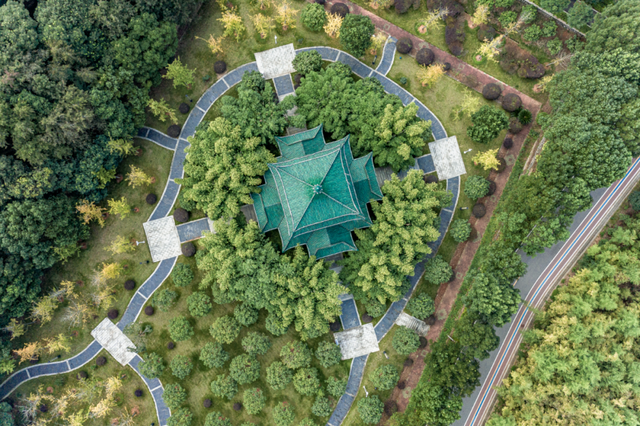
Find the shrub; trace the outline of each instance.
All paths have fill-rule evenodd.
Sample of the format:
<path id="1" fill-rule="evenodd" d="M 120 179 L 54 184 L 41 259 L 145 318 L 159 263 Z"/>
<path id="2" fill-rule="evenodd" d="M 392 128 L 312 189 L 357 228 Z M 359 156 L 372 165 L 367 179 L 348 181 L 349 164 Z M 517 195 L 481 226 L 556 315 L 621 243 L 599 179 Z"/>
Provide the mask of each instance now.
<path id="1" fill-rule="evenodd" d="M 173 138 L 177 138 L 180 135 L 181 131 L 181 126 L 176 124 L 173 124 L 169 126 L 167 130 L 167 135 Z"/>
<path id="2" fill-rule="evenodd" d="M 82 370 L 76 374 L 76 378 L 79 380 L 87 379 L 88 378 L 88 374 L 86 371 Z"/>
<path id="3" fill-rule="evenodd" d="M 517 111 L 521 107 L 522 103 L 521 98 L 517 95 L 513 93 L 509 93 L 503 97 L 502 106 L 506 111 L 512 112 Z"/>
<path id="4" fill-rule="evenodd" d="M 404 355 L 408 355 L 416 351 L 419 347 L 420 342 L 418 334 L 414 331 L 404 326 L 399 326 L 394 335 L 392 341 L 392 346 L 399 354 Z"/>
<path id="5" fill-rule="evenodd" d="M 429 295 L 425 293 L 420 294 L 412 297 L 407 304 L 407 308 L 411 314 L 418 319 L 423 320 L 428 317 L 435 313 L 435 304 L 433 300 Z"/>
<path id="6" fill-rule="evenodd" d="M 519 122 L 525 125 L 530 123 L 532 119 L 532 115 L 531 112 L 525 109 L 522 109 L 518 114 L 518 118 Z"/>
<path id="7" fill-rule="evenodd" d="M 435 55 L 433 51 L 432 50 L 425 47 L 419 50 L 416 55 L 416 59 L 417 63 L 424 66 L 428 66 L 432 64 L 433 63 L 435 59 Z"/>
<path id="8" fill-rule="evenodd" d="M 298 425 L 299 426 L 317 426 L 317 424 L 311 419 L 307 417 L 307 418 L 302 419 Z M 323 1 L 325 0 L 321 0 Z"/>
<path id="9" fill-rule="evenodd" d="M 163 312 L 168 312 L 175 302 L 177 298 L 177 293 L 174 291 L 166 289 L 161 289 L 154 294 L 151 301 L 151 305 L 156 308 Z"/>
<path id="10" fill-rule="evenodd" d="M 170 341 L 170 342 L 167 343 L 167 347 L 170 351 L 171 350 L 175 348 L 175 343 Z"/>
<path id="11" fill-rule="evenodd" d="M 110 309 L 107 314 L 108 318 L 113 320 L 116 319 L 119 315 L 119 311 L 116 309 Z"/>
<path id="12" fill-rule="evenodd" d="M 340 362 L 342 354 L 338 345 L 332 342 L 324 341 L 319 344 L 315 354 L 316 357 L 324 368 L 328 368 Z"/>
<path id="13" fill-rule="evenodd" d="M 246 410 L 248 414 L 253 415 L 258 414 L 265 407 L 266 398 L 260 388 L 252 388 L 244 391 L 243 397 L 243 403 Z"/>
<path id="14" fill-rule="evenodd" d="M 172 410 L 176 409 L 186 401 L 187 394 L 184 388 L 180 385 L 176 383 L 165 385 L 164 391 L 162 397 L 167 406 Z"/>
<path id="15" fill-rule="evenodd" d="M 225 363 L 229 358 L 229 353 L 224 350 L 222 346 L 219 342 L 208 342 L 201 350 L 200 359 L 206 367 L 210 368 L 219 368 L 223 367 Z"/>
<path id="16" fill-rule="evenodd" d="M 484 144 L 488 143 L 498 135 L 501 130 L 507 127 L 508 123 L 508 117 L 501 111 L 496 108 L 486 105 L 484 105 L 476 112 L 471 115 L 472 126 L 467 129 L 468 136 L 475 142 Z M 503 109 L 505 104 L 503 100 Z"/>
<path id="17" fill-rule="evenodd" d="M 451 53 L 455 56 L 460 56 L 463 51 L 463 44 L 466 38 L 463 26 L 455 23 L 449 23 L 445 28 L 445 41 Z"/>
<path id="18" fill-rule="evenodd" d="M 191 242 L 187 242 L 181 246 L 181 250 L 182 254 L 186 257 L 191 257 L 196 253 L 196 249 L 195 245 Z"/>
<path id="19" fill-rule="evenodd" d="M 407 37 L 402 37 L 404 38 L 400 38 L 396 44 L 396 49 L 399 53 L 403 54 L 407 54 L 411 52 L 413 45 L 411 39 Z"/>
<path id="20" fill-rule="evenodd" d="M 571 0 L 540 0 L 540 6 L 544 9 L 556 15 L 562 13 L 569 5 Z"/>
<path id="21" fill-rule="evenodd" d="M 502 89 L 501 88 L 498 84 L 492 83 L 488 83 L 490 84 L 485 85 L 482 91 L 482 94 L 485 99 L 489 100 L 493 100 L 498 99 L 501 94 Z"/>
<path id="22" fill-rule="evenodd" d="M 201 317 L 207 314 L 211 311 L 212 307 L 211 299 L 203 292 L 198 291 L 191 294 L 187 299 L 187 303 L 190 314 L 195 317 Z"/>
<path id="23" fill-rule="evenodd" d="M 267 375 L 266 379 L 271 388 L 275 390 L 282 390 L 291 382 L 292 378 L 292 371 L 288 368 L 280 361 L 274 361 L 267 369 Z"/>
<path id="24" fill-rule="evenodd" d="M 531 25 L 531 26 L 525 29 L 523 34 L 523 38 L 528 41 L 533 42 L 537 41 L 538 40 L 542 37 L 542 29 L 537 25 Z"/>
<path id="25" fill-rule="evenodd" d="M 463 219 L 456 219 L 452 224 L 450 228 L 450 233 L 452 237 L 455 242 L 460 243 L 466 241 L 469 237 L 471 233 L 471 225 L 467 220 Z"/>
<path id="26" fill-rule="evenodd" d="M 135 281 L 133 280 L 127 280 L 126 282 L 125 280 L 124 286 L 125 290 L 126 290 L 130 291 L 135 289 Z"/>
<path id="27" fill-rule="evenodd" d="M 158 353 L 152 352 L 147 354 L 139 364 L 138 368 L 139 368 L 141 374 L 150 379 L 157 378 L 161 376 L 164 370 L 165 366 L 162 358 Z"/>
<path id="28" fill-rule="evenodd" d="M 349 14 L 349 9 L 347 5 L 343 3 L 336 3 L 331 7 L 330 12 L 332 14 L 336 14 L 344 18 Z"/>
<path id="29" fill-rule="evenodd" d="M 303 367 L 307 367 L 310 365 L 312 358 L 312 353 L 308 346 L 304 343 L 299 341 L 289 342 L 282 347 L 280 354 L 283 363 L 290 369 L 297 369 Z"/>
<path id="30" fill-rule="evenodd" d="M 582 1 L 577 1 L 574 5 L 569 12 L 569 16 L 567 21 L 571 26 L 575 28 L 579 28 L 590 23 L 592 21 L 594 13 L 592 7 Z"/>
<path id="31" fill-rule="evenodd" d="M 517 117 L 511 117 L 509 120 L 509 132 L 516 134 L 523 130 L 524 125 L 519 121 Z"/>
<path id="32" fill-rule="evenodd" d="M 104 366 L 106 363 L 106 357 L 102 356 L 100 356 L 96 358 L 96 365 L 99 366 Z"/>
<path id="33" fill-rule="evenodd" d="M 316 416 L 321 417 L 326 417 L 331 415 L 333 408 L 332 404 L 328 398 L 320 395 L 319 394 L 316 398 L 314 403 L 311 408 L 311 412 Z"/>
<path id="34" fill-rule="evenodd" d="M 193 419 L 193 415 L 191 411 L 187 408 L 183 407 L 176 410 L 172 413 L 167 422 L 167 426 L 191 426 Z"/>
<path id="35" fill-rule="evenodd" d="M 237 337 L 240 332 L 241 328 L 240 324 L 232 317 L 228 315 L 217 318 L 210 328 L 210 333 L 214 339 L 220 342 L 225 344 L 229 344 L 233 342 Z"/>
<path id="36" fill-rule="evenodd" d="M 189 339 L 193 336 L 194 332 L 193 328 L 187 319 L 183 316 L 177 316 L 179 317 L 172 318 L 169 323 L 169 333 L 172 339 L 176 341 L 184 341 Z"/>
<path id="37" fill-rule="evenodd" d="M 234 310 L 234 316 L 238 323 L 244 326 L 249 326 L 254 324 L 258 320 L 259 314 L 258 310 L 257 310 L 246 303 L 243 303 L 236 306 Z"/>
<path id="38" fill-rule="evenodd" d="M 395 11 L 399 14 L 403 14 L 407 12 L 413 3 L 413 1 L 411 0 L 396 0 L 393 2 Z"/>
<path id="39" fill-rule="evenodd" d="M 331 395 L 337 398 L 341 397 L 346 391 L 347 386 L 348 382 L 346 378 L 341 380 L 334 377 L 329 377 L 327 380 L 327 392 Z"/>
<path id="40" fill-rule="evenodd" d="M 189 285 L 192 281 L 194 277 L 194 273 L 189 265 L 184 263 L 177 263 L 171 273 L 171 277 L 173 282 L 176 287 L 185 287 Z"/>
<path id="41" fill-rule="evenodd" d="M 137 389 L 134 391 L 134 395 L 137 397 L 141 397 L 143 396 L 143 392 L 142 389 Z"/>
<path id="42" fill-rule="evenodd" d="M 538 11 L 536 7 L 533 5 L 528 5 L 524 7 L 523 8 L 521 12 L 521 16 L 526 17 L 526 19 L 523 19 L 524 24 L 530 24 L 534 22 L 536 20 Z"/>
<path id="43" fill-rule="evenodd" d="M 227 68 L 227 64 L 223 61 L 221 60 L 214 62 L 214 72 L 217 74 L 221 74 L 225 72 Z"/>
<path id="44" fill-rule="evenodd" d="M 551 55 L 555 55 L 559 53 L 562 49 L 562 41 L 557 38 L 553 38 L 555 39 L 551 40 L 547 43 L 547 47 Z"/>
<path id="45" fill-rule="evenodd" d="M 490 41 L 494 39 L 496 34 L 496 30 L 492 27 L 488 25 L 481 25 L 478 30 L 477 33 L 477 39 L 482 42 L 486 40 Z"/>
<path id="46" fill-rule="evenodd" d="M 314 4 L 309 4 L 304 7 L 301 13 L 301 20 L 304 26 L 308 28 L 309 30 L 317 32 L 322 30 L 327 20 L 327 15 L 325 11 L 324 7 L 316 3 L 312 3 Z"/>
<path id="47" fill-rule="evenodd" d="M 372 396 L 361 398 L 358 402 L 357 406 L 358 412 L 362 421 L 366 424 L 377 424 L 383 416 L 384 405 L 377 395 L 372 395 Z"/>
<path id="48" fill-rule="evenodd" d="M 310 367 L 312 368 L 303 368 L 299 369 L 293 377 L 293 381 L 294 387 L 299 394 L 306 396 L 316 395 L 320 389 L 320 381 L 317 376 L 318 372 L 316 368 Z"/>
<path id="49" fill-rule="evenodd" d="M 242 346 L 245 352 L 253 356 L 266 354 L 271 346 L 271 342 L 269 338 L 265 335 L 261 333 L 255 332 L 249 332 L 242 340 Z"/>
<path id="50" fill-rule="evenodd" d="M 288 402 L 284 401 L 284 402 L 278 404 L 272 411 L 272 415 L 276 426 L 288 426 L 292 424 L 295 417 L 295 413 L 292 406 Z"/>
<path id="51" fill-rule="evenodd" d="M 229 372 L 232 378 L 240 385 L 251 383 L 258 379 L 260 374 L 260 364 L 254 356 L 247 354 L 241 354 L 232 359 L 229 369 Z"/>
<path id="52" fill-rule="evenodd" d="M 558 26 L 557 26 L 556 22 L 552 20 L 547 20 L 549 21 L 544 22 L 542 26 L 542 33 L 543 37 L 552 37 L 556 35 Z"/>
<path id="53" fill-rule="evenodd" d="M 146 196 L 145 200 L 147 204 L 152 205 L 156 203 L 157 201 L 157 197 L 155 194 L 151 193 L 150 193 Z"/>
<path id="54" fill-rule="evenodd" d="M 640 191 L 635 191 L 630 194 L 629 199 L 629 203 L 631 207 L 634 211 L 640 211 Z"/>
<path id="55" fill-rule="evenodd" d="M 207 415 L 205 419 L 205 426 L 232 426 L 231 421 L 227 418 L 220 412 L 212 412 Z"/>
<path id="56" fill-rule="evenodd" d="M 478 175 L 472 175 L 466 180 L 464 190 L 465 195 L 472 200 L 476 200 L 484 196 L 488 193 L 489 189 L 489 181 L 483 177 Z"/>
<path id="57" fill-rule="evenodd" d="M 398 371 L 396 367 L 392 365 L 387 364 L 380 366 L 370 373 L 369 378 L 373 385 L 381 390 L 389 390 L 393 388 L 397 383 L 400 377 Z"/>
<path id="58" fill-rule="evenodd" d="M 363 56 L 365 52 L 371 45 L 371 38 L 375 32 L 375 27 L 370 18 L 363 15 L 348 14 L 344 19 L 341 26 L 339 35 L 341 44 L 345 47 L 345 49 L 357 57 Z"/>
<path id="59" fill-rule="evenodd" d="M 513 146 L 513 139 L 509 137 L 505 137 L 505 138 L 502 145 L 507 150 L 512 148 Z"/>
<path id="60" fill-rule="evenodd" d="M 450 265 L 443 259 L 441 255 L 436 255 L 428 261 L 425 267 L 424 278 L 429 282 L 436 285 L 442 283 L 447 282 L 451 279 L 452 273 L 452 269 Z"/>
<path id="61" fill-rule="evenodd" d="M 472 214 L 477 218 L 483 218 L 486 213 L 486 209 L 483 203 L 478 203 L 476 204 L 475 204 L 472 210 Z"/>
<path id="62" fill-rule="evenodd" d="M 207 398 L 207 399 L 204 400 L 203 403 L 204 408 L 210 408 L 212 405 L 212 400 Z"/>
<path id="63" fill-rule="evenodd" d="M 387 309 L 385 304 L 380 303 L 377 299 L 367 299 L 364 304 L 365 306 L 366 312 L 374 318 L 377 318 L 383 316 Z"/>
<path id="64" fill-rule="evenodd" d="M 211 382 L 210 388 L 213 394 L 218 397 L 224 397 L 230 400 L 234 397 L 237 392 L 237 382 L 233 378 L 226 374 L 221 374 L 223 375 L 218 376 L 215 380 Z"/>
<path id="65" fill-rule="evenodd" d="M 193 367 L 193 363 L 189 357 L 185 355 L 176 355 L 170 362 L 170 366 L 173 375 L 182 380 L 186 378 L 191 372 Z"/>
<path id="66" fill-rule="evenodd" d="M 145 315 L 150 316 L 152 316 L 154 313 L 154 308 L 151 306 L 146 306 L 144 310 Z"/>
<path id="67" fill-rule="evenodd" d="M 178 208 L 174 211 L 173 215 L 176 222 L 182 222 L 180 223 L 188 222 L 189 220 L 189 212 L 188 212 L 183 208 Z"/>
<path id="68" fill-rule="evenodd" d="M 313 50 L 309 50 L 297 54 L 292 62 L 292 64 L 295 70 L 304 75 L 308 74 L 315 71 L 320 71 L 322 67 L 322 57 L 317 51 Z M 312 4 L 309 6 L 313 6 L 314 4 Z M 317 6 L 320 5 L 315 4 Z"/>
<path id="69" fill-rule="evenodd" d="M 502 27 L 505 28 L 516 21 L 517 17 L 517 13 L 514 11 L 509 10 L 504 12 L 500 15 L 498 19 Z"/>

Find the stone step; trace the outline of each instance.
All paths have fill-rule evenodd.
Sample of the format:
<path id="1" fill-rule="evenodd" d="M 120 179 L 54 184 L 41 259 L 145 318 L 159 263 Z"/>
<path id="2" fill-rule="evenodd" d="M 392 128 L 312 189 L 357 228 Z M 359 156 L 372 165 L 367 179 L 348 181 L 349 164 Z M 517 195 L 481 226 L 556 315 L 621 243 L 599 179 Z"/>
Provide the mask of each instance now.
<path id="1" fill-rule="evenodd" d="M 430 326 L 418 319 L 412 316 L 402 312 L 398 317 L 395 322 L 398 326 L 404 326 L 415 331 L 419 336 L 425 336 L 429 330 Z"/>

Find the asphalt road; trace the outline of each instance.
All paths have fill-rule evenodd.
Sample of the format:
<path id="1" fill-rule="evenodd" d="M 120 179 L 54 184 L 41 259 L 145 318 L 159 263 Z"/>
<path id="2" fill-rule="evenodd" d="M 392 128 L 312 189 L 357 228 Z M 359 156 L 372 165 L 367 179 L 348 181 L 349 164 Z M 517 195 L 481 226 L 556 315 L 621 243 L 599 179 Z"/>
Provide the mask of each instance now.
<path id="1" fill-rule="evenodd" d="M 575 263 L 633 189 L 640 178 L 640 158 L 635 160 L 625 176 L 608 188 L 602 188 L 591 192 L 594 202 L 592 208 L 576 215 L 570 229 L 571 235 L 567 241 L 558 243 L 535 257 L 521 255 L 523 260 L 528 265 L 526 274 L 515 283 L 526 303 L 521 304 L 519 310 L 512 318 L 511 322 L 496 330 L 501 342 L 499 348 L 493 351 L 488 358 L 480 363 L 481 385 L 471 396 L 464 399 L 460 418 L 452 426 L 478 426 L 483 424 L 490 414 L 497 395 L 495 389 L 508 374 L 517 354 L 522 337 L 519 330 L 528 328 L 534 318 L 529 308 L 529 304 L 536 308 L 543 307 L 554 288 Z"/>

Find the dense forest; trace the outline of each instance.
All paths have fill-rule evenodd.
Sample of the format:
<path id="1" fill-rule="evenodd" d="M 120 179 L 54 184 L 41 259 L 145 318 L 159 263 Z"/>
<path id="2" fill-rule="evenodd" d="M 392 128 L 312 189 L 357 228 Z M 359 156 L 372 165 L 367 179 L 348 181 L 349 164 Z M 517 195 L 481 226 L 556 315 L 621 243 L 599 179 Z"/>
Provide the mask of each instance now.
<path id="1" fill-rule="evenodd" d="M 396 416 L 398 424 L 448 425 L 459 417 L 463 397 L 469 395 L 479 383 L 478 360 L 486 358 L 499 342 L 493 327 L 505 324 L 517 309 L 521 299 L 512 282 L 525 272 L 525 265 L 515 251 L 520 247 L 526 254 L 534 255 L 568 236 L 567 227 L 576 213 L 589 207 L 592 201 L 590 191 L 610 184 L 623 176 L 633 157 L 640 154 L 640 96 L 640 3 L 636 0 L 622 0 L 611 6 L 598 16 L 587 36 L 587 42 L 576 50 L 568 70 L 555 74 L 549 89 L 550 103 L 553 109 L 551 114 L 540 113 L 537 119 L 547 139 L 535 173 L 521 177 L 510 191 L 506 192 L 493 220 L 494 237 L 479 250 L 463 285 L 469 292 L 462 294 L 467 310 L 453 326 L 453 342 L 443 337 L 433 345 L 423 375 L 404 416 Z"/>
<path id="2" fill-rule="evenodd" d="M 160 71 L 175 54 L 178 42 L 178 26 L 186 24 L 195 10 L 198 0 L 84 0 L 78 1 L 56 0 L 29 2 L 29 10 L 22 2 L 11 0 L 0 8 L 0 179 L 0 327 L 6 325 L 10 319 L 25 316 L 42 289 L 43 278 L 48 268 L 77 254 L 79 241 L 89 238 L 89 227 L 78 218 L 76 206 L 82 202 L 98 202 L 106 196 L 107 185 L 115 176 L 115 170 L 122 158 L 121 147 L 130 143 L 138 128 L 144 124 L 150 88 L 160 82 Z"/>

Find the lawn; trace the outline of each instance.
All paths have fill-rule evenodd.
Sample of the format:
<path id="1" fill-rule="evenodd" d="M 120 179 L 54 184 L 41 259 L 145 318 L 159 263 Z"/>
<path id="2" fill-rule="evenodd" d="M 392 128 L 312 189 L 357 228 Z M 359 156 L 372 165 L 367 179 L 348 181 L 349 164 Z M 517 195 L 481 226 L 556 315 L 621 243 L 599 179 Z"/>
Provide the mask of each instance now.
<path id="1" fill-rule="evenodd" d="M 132 206 L 139 208 L 139 213 L 132 212 L 130 216 L 123 220 L 111 215 L 106 219 L 104 228 L 92 223 L 88 250 L 82 250 L 78 256 L 70 259 L 66 264 L 56 264 L 46 276 L 46 289 L 56 288 L 62 280 L 83 281 L 76 286 L 76 292 L 82 295 L 90 295 L 95 289 L 91 284 L 91 278 L 103 262 L 118 262 L 126 266 L 124 275 L 116 280 L 117 285 L 113 303 L 96 310 L 92 319 L 82 326 L 70 328 L 62 319 L 67 302 L 61 303 L 50 322 L 42 326 L 32 325 L 24 336 L 17 338 L 14 347 L 20 347 L 26 342 L 30 342 L 68 332 L 72 334 L 70 354 L 61 353 L 63 359 L 77 354 L 93 340 L 89 332 L 106 316 L 107 309 L 116 308 L 123 313 L 133 293 L 125 290 L 122 284 L 126 279 L 133 279 L 136 283 L 136 288 L 144 282 L 157 266 L 151 260 L 147 244 L 140 245 L 133 253 L 113 255 L 106 248 L 116 236 L 122 235 L 129 239 L 142 241 L 146 239 L 142 225 L 149 217 L 156 205 L 148 205 L 145 201 L 146 194 L 155 193 L 160 200 L 169 172 L 173 152 L 147 141 L 136 139 L 134 144 L 142 148 L 142 155 L 138 156 L 133 155 L 125 158 L 117 169 L 117 173 L 126 175 L 131 164 L 139 167 L 149 175 L 156 178 L 156 182 L 146 186 L 133 188 L 124 181 L 116 184 L 114 180 L 107 188 L 109 194 L 108 199 L 125 197 Z M 59 353 L 43 356 L 43 360 L 48 360 Z M 107 207 L 107 199 L 99 205 Z"/>
<path id="2" fill-rule="evenodd" d="M 112 420 L 117 418 L 125 411 L 139 413 L 133 417 L 136 425 L 148 425 L 152 422 L 157 422 L 157 417 L 154 401 L 146 385 L 135 371 L 130 367 L 123 367 L 107 353 L 104 349 L 98 356 L 104 356 L 107 360 L 106 365 L 98 367 L 94 359 L 78 370 L 66 374 L 44 377 L 24 383 L 11 395 L 17 398 L 25 397 L 39 392 L 53 398 L 44 402 L 48 409 L 48 414 L 39 415 L 38 418 L 45 417 L 51 417 L 56 402 L 69 391 L 79 390 L 83 387 L 76 375 L 81 371 L 88 373 L 87 384 L 91 383 L 95 380 L 99 383 L 97 387 L 105 380 L 110 377 L 116 377 L 122 379 L 122 386 L 115 395 L 115 406 L 104 418 L 95 418 L 87 420 L 82 424 L 96 426 L 106 426 L 113 425 Z M 91 405 L 96 405 L 102 398 L 97 395 L 92 402 L 78 401 L 71 403 L 65 412 L 66 415 L 76 413 L 82 410 L 86 412 Z M 134 392 L 139 388 L 143 391 L 141 397 L 135 397 Z"/>

